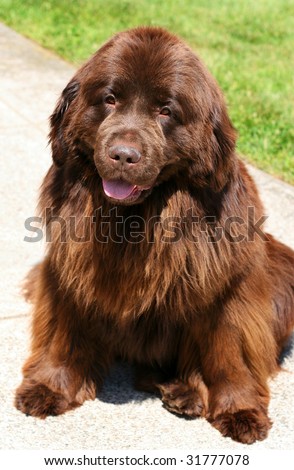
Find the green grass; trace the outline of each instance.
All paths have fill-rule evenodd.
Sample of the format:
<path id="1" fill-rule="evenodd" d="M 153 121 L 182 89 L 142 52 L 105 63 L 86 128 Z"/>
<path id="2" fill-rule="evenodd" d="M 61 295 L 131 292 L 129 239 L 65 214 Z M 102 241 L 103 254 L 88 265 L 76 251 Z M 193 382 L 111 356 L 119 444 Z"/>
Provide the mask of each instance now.
<path id="1" fill-rule="evenodd" d="M 50 0 L 46 1 L 30 0 L 0 0 L 0 19 L 8 25 L 77 65 L 84 61 L 110 36 L 117 31 L 142 24 L 163 26 L 180 35 L 198 52 L 218 80 L 225 94 L 232 120 L 239 133 L 238 151 L 246 159 L 266 171 L 294 184 L 294 105 L 293 100 L 294 78 L 294 0 L 116 0 Z"/>

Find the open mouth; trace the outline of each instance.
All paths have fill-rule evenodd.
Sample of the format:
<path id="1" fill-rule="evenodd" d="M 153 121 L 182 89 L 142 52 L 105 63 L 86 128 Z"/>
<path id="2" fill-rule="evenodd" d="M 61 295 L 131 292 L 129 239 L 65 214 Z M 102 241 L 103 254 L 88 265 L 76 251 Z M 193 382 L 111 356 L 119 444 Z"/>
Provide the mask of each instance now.
<path id="1" fill-rule="evenodd" d="M 128 202 L 130 201 L 134 201 L 139 198 L 142 192 L 150 189 L 152 186 L 139 186 L 130 184 L 122 180 L 102 180 L 103 188 L 104 192 L 109 198 L 114 199 L 118 201 L 124 201 Z"/>

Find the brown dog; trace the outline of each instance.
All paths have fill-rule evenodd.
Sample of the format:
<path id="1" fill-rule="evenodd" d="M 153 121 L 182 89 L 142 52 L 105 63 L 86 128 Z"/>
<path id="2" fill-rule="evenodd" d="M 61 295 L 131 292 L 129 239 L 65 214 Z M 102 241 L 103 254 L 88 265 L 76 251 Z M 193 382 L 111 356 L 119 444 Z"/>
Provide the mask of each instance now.
<path id="1" fill-rule="evenodd" d="M 51 140 L 54 163 L 44 180 L 39 204 L 50 238 L 47 255 L 31 279 L 34 305 L 32 352 L 24 367 L 24 379 L 17 391 L 16 407 L 25 413 L 42 418 L 60 414 L 94 398 L 112 362 L 118 357 L 134 363 L 137 369 L 137 386 L 145 390 L 160 392 L 166 409 L 190 417 L 205 416 L 224 435 L 245 443 L 265 439 L 271 424 L 267 412 L 269 397 L 267 380 L 278 368 L 277 359 L 294 325 L 293 251 L 259 230 L 263 211 L 255 185 L 235 153 L 236 134 L 229 119 L 222 95 L 215 81 L 194 53 L 176 37 L 163 30 L 155 28 L 138 28 L 118 35 L 105 44 L 76 74 L 64 90 L 51 119 Z"/>

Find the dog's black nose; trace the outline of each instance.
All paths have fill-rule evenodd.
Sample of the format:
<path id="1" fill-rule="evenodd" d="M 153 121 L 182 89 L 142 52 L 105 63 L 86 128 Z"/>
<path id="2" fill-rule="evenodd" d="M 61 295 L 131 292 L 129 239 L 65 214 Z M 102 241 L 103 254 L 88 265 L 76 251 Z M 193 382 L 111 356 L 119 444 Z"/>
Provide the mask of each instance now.
<path id="1" fill-rule="evenodd" d="M 109 148 L 109 156 L 111 159 L 121 163 L 122 164 L 133 164 L 138 163 L 141 158 L 141 153 L 136 148 L 123 145 L 117 145 Z"/>

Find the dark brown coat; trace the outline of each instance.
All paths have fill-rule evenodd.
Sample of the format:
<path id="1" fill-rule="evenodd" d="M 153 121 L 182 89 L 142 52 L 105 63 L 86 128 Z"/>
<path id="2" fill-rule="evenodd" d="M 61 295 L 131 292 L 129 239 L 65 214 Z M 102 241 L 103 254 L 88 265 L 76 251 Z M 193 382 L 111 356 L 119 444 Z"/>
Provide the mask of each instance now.
<path id="1" fill-rule="evenodd" d="M 138 388 L 159 392 L 167 410 L 192 417 L 205 416 L 224 435 L 245 443 L 265 438 L 271 425 L 267 412 L 269 397 L 267 380 L 276 371 L 279 354 L 294 325 L 293 265 L 294 255 L 291 250 L 262 232 L 260 225 L 263 209 L 254 183 L 235 153 L 236 133 L 230 122 L 222 94 L 215 81 L 195 54 L 175 36 L 156 28 L 140 28 L 117 35 L 102 47 L 76 74 L 64 90 L 51 119 L 50 137 L 54 163 L 44 180 L 40 200 L 40 208 L 50 237 L 46 257 L 29 282 L 34 302 L 32 353 L 24 367 L 24 381 L 17 391 L 16 406 L 25 413 L 43 418 L 60 414 L 94 398 L 112 362 L 118 357 L 136 364 Z"/>

